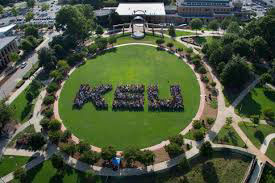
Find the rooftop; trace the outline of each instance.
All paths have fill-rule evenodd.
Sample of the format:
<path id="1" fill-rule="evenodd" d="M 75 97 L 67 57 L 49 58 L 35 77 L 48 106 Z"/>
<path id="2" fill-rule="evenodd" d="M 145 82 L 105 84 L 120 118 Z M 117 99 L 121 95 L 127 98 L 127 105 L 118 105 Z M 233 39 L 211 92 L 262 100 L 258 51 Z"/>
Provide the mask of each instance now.
<path id="1" fill-rule="evenodd" d="M 184 0 L 184 2 L 212 2 L 216 3 L 221 2 L 229 2 L 229 0 Z"/>
<path id="2" fill-rule="evenodd" d="M 16 26 L 15 24 L 13 24 L 3 27 L 0 28 L 0 34 L 2 34 L 10 30 Z"/>
<path id="3" fill-rule="evenodd" d="M 99 10 L 95 10 L 94 12 L 96 16 L 106 16 L 112 13 L 114 11 L 111 9 L 101 9 Z"/>
<path id="4" fill-rule="evenodd" d="M 17 38 L 15 37 L 17 36 L 12 36 L 8 37 L 0 38 L 0 50 L 3 49 L 3 48 Z"/>
<path id="5" fill-rule="evenodd" d="M 165 12 L 164 3 L 120 3 L 116 11 L 119 15 L 127 15 L 142 14 L 143 11 L 146 15 L 165 15 Z"/>

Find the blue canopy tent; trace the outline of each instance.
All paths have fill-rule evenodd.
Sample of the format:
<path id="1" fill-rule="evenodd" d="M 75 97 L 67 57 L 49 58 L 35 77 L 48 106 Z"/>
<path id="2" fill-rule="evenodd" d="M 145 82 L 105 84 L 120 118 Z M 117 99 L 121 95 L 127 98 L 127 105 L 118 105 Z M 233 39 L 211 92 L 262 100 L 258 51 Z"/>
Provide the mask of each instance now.
<path id="1" fill-rule="evenodd" d="M 120 166 L 121 158 L 117 157 L 113 157 L 115 158 L 112 158 L 112 162 L 113 166 L 115 166 L 119 168 Z"/>

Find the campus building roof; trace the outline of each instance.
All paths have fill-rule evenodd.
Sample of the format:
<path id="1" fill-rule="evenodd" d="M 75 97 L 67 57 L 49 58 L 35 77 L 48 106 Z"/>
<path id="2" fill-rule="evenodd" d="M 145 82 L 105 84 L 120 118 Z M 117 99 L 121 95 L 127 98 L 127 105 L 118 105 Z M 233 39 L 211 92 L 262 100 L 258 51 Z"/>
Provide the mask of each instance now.
<path id="1" fill-rule="evenodd" d="M 2 49 L 10 43 L 16 39 L 16 36 L 12 36 L 8 37 L 0 38 L 0 51 Z"/>
<path id="2" fill-rule="evenodd" d="M 16 26 L 15 24 L 13 24 L 3 27 L 0 28 L 0 34 L 3 34 L 10 30 Z"/>
<path id="3" fill-rule="evenodd" d="M 164 3 L 120 3 L 116 11 L 119 15 L 130 15 L 141 14 L 145 13 L 147 15 L 165 15 L 165 12 Z"/>

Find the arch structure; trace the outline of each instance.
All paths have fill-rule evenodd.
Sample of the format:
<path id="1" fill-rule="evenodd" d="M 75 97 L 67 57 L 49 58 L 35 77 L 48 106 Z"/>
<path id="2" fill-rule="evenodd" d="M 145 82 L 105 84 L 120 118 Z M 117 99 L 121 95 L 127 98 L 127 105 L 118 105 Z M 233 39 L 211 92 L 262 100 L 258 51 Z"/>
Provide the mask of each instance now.
<path id="1" fill-rule="evenodd" d="M 133 16 L 135 16 L 132 20 L 130 24 L 132 31 L 132 37 L 135 38 L 143 38 L 145 35 L 145 31 L 148 26 L 148 25 L 145 19 L 146 15 L 146 11 L 142 10 L 136 10 L 133 12 Z"/>

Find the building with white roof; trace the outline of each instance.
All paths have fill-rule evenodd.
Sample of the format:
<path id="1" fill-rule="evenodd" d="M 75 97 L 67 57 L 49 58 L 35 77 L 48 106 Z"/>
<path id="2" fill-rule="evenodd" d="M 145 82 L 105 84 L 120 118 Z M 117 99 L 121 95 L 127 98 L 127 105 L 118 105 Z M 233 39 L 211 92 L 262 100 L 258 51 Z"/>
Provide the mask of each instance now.
<path id="1" fill-rule="evenodd" d="M 3 27 L 0 28 L 0 37 L 2 37 L 6 36 L 11 35 L 13 28 L 17 25 L 14 24 L 13 24 Z"/>

